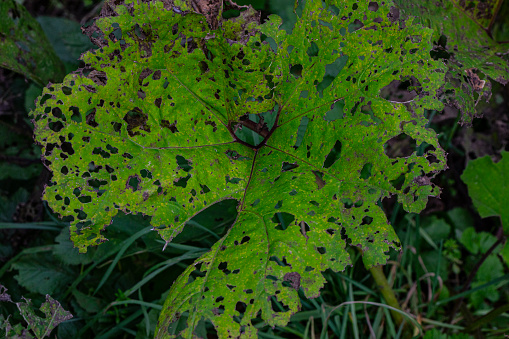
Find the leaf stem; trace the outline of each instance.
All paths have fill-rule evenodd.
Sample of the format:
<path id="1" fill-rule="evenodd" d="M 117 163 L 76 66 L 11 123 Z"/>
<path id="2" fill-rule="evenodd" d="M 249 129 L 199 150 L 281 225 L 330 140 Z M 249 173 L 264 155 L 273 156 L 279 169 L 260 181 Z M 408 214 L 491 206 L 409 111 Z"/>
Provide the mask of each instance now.
<path id="1" fill-rule="evenodd" d="M 487 323 L 489 323 L 496 319 L 497 317 L 506 312 L 509 311 L 509 304 L 505 304 L 503 305 L 498 307 L 494 309 L 485 315 L 475 321 L 465 329 L 465 332 L 472 332 L 479 328 L 483 325 Z"/>
<path id="2" fill-rule="evenodd" d="M 377 285 L 378 288 L 384 299 L 388 305 L 398 310 L 402 311 L 398 301 L 393 290 L 390 285 L 383 271 L 383 265 L 378 265 L 380 266 L 375 266 L 369 269 L 370 272 Z M 401 313 L 391 310 L 391 314 L 393 319 L 398 327 L 401 328 L 403 325 L 403 331 L 404 337 L 412 337 L 411 331 L 407 323 L 404 322 L 404 319 Z"/>

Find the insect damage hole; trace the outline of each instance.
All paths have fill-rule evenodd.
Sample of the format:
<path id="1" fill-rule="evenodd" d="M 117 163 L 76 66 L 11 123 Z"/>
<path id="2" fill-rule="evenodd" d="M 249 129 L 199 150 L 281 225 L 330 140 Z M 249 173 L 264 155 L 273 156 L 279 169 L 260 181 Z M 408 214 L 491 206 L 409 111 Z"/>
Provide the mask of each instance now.
<path id="1" fill-rule="evenodd" d="M 329 153 L 326 157 L 323 166 L 325 168 L 329 168 L 338 160 L 339 160 L 341 153 L 342 143 L 338 140 L 337 139 L 333 147 Z"/>
<path id="2" fill-rule="evenodd" d="M 274 228 L 277 230 L 286 230 L 287 227 L 295 221 L 295 216 L 289 213 L 283 212 L 278 212 L 280 213 L 275 213 L 271 219 L 271 221 L 278 225 Z"/>
<path id="3" fill-rule="evenodd" d="M 407 157 L 414 153 L 417 149 L 416 144 L 416 140 L 404 133 L 402 133 L 387 141 L 384 145 L 384 151 L 387 156 L 392 159 L 403 157 Z"/>

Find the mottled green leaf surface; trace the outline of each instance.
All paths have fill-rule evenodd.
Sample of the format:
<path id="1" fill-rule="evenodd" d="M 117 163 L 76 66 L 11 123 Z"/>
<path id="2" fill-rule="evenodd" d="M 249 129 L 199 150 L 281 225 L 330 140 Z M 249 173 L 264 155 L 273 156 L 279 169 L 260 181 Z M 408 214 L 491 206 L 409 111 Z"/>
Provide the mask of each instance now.
<path id="1" fill-rule="evenodd" d="M 153 226 L 168 243 L 180 232 L 189 219 L 212 204 L 225 199 L 237 199 L 238 218 L 222 239 L 185 271 L 174 284 L 161 314 L 157 337 L 166 337 L 181 332 L 176 319 L 187 319 L 181 336 L 191 337 L 194 329 L 206 319 L 212 320 L 220 338 L 257 335 L 250 321 L 260 315 L 269 326 L 284 325 L 299 308 L 298 289 L 308 297 L 316 297 L 325 281 L 320 272 L 329 269 L 340 271 L 351 262 L 345 247 L 349 244 L 361 248 L 366 267 L 385 263 L 389 248 L 399 249 L 399 241 L 380 206 L 381 199 L 396 194 L 407 211 L 418 212 L 425 207 L 428 197 L 440 193 L 429 180 L 445 166 L 445 156 L 433 131 L 425 128 L 424 108 L 442 109 L 437 97 L 446 71 L 441 61 L 430 58 L 431 31 L 413 23 L 400 23 L 388 3 L 308 1 L 297 8 L 298 19 L 290 33 L 280 29 L 281 19 L 272 15 L 261 27 L 243 17 L 222 22 L 219 30 L 212 31 L 203 16 L 156 2 L 145 3 L 129 2 L 116 8 L 117 16 L 98 19 L 96 41 L 102 48 L 82 56 L 89 68 L 67 76 L 62 84 L 46 87 L 33 114 L 37 141 L 42 144 L 45 163 L 53 172 L 53 181 L 44 194 L 52 209 L 71 222 L 71 237 L 81 252 L 106 240 L 101 232 L 118 212 L 149 214 Z M 380 96 L 382 88 L 412 79 L 416 95 L 404 104 Z M 423 156 L 414 150 L 404 155 L 389 151 L 394 141 L 403 138 L 411 139 L 415 145 L 429 144 Z M 245 141 L 253 141 L 252 130 L 262 139 L 256 146 Z M 249 120 L 250 114 L 257 114 L 258 118 Z"/>
<path id="2" fill-rule="evenodd" d="M 38 312 L 32 304 L 30 299 L 22 298 L 26 302 L 15 302 L 16 305 L 27 325 L 25 329 L 22 324 L 11 325 L 8 318 L 4 319 L 3 315 L 0 315 L 0 331 L 3 332 L 2 338 L 21 338 L 26 339 L 33 338 L 33 333 L 39 339 L 49 337 L 53 329 L 61 323 L 72 318 L 72 314 L 64 309 L 59 302 L 55 300 L 50 296 L 46 294 L 46 301 L 40 307 Z M 0 302 L 7 302 L 14 303 L 4 286 L 0 285 Z"/>
<path id="3" fill-rule="evenodd" d="M 34 308 L 31 304 L 31 299 L 25 299 L 25 302 L 18 302 L 16 304 L 20 312 L 27 323 L 30 330 L 32 330 L 36 337 L 40 339 L 47 337 L 49 337 L 52 330 L 61 323 L 72 318 L 72 314 L 64 309 L 59 302 L 55 300 L 48 295 L 46 295 L 46 301 L 41 306 L 39 310 L 44 314 L 44 318 L 37 315 Z"/>
<path id="4" fill-rule="evenodd" d="M 449 67 L 447 84 L 444 88 L 444 93 L 450 102 L 460 109 L 463 115 L 463 122 L 470 122 L 477 113 L 475 105 L 482 99 L 487 101 L 491 96 L 491 85 L 487 77 L 504 85 L 509 82 L 509 43 L 497 43 L 492 37 L 491 30 L 501 4 L 502 0 L 475 1 L 453 0 L 428 0 L 412 1 L 396 0 L 397 5 L 407 14 L 414 16 L 422 23 L 434 29 L 433 40 L 436 46 L 432 54 L 434 58 L 446 60 Z"/>
<path id="5" fill-rule="evenodd" d="M 22 74 L 36 82 L 40 85 L 45 85 L 50 81 L 58 81 L 62 79 L 65 74 L 64 67 L 62 63 L 55 53 L 51 45 L 47 39 L 40 25 L 28 12 L 22 5 L 13 0 L 2 0 L 0 3 L 0 67 L 7 68 Z"/>

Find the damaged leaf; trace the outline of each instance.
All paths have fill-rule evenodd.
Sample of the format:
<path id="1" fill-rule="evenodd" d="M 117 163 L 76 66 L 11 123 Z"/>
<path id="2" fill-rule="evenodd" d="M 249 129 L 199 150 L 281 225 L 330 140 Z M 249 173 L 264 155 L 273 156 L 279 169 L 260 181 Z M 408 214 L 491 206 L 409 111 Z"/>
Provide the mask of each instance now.
<path id="1" fill-rule="evenodd" d="M 399 249 L 399 241 L 379 204 L 382 199 L 395 194 L 407 211 L 418 212 L 425 207 L 428 197 L 440 193 L 429 181 L 445 166 L 445 156 L 433 131 L 425 127 L 424 109 L 443 109 L 438 97 L 445 73 L 444 63 L 431 59 L 431 31 L 413 23 L 401 24 L 391 3 L 340 1 L 306 1 L 291 34 L 281 29 L 281 19 L 273 15 L 262 25 L 241 18 L 219 22 L 220 28 L 213 30 L 204 16 L 157 1 L 127 1 L 115 8 L 115 16 L 104 16 L 96 21 L 94 41 L 102 48 L 82 56 L 88 68 L 66 77 L 63 83 L 46 87 L 33 114 L 37 141 L 43 145 L 44 164 L 53 171 L 53 182 L 45 189 L 45 197 L 53 210 L 71 223 L 71 238 L 81 252 L 106 240 L 102 232 L 118 212 L 149 214 L 153 226 L 167 243 L 181 232 L 187 220 L 212 204 L 225 199 L 237 200 L 238 219 L 225 236 L 183 273 L 173 285 L 160 318 L 156 337 L 192 337 L 194 329 L 206 319 L 212 320 L 220 338 L 257 335 L 251 321 L 259 315 L 270 326 L 284 326 L 300 307 L 298 289 L 309 298 L 316 297 L 325 281 L 321 273 L 327 269 L 342 271 L 350 262 L 346 244 L 361 247 L 366 267 L 385 263 L 390 248 Z M 386 99 L 380 94 L 385 87 L 412 79 L 414 96 L 404 103 Z M 404 155 L 390 149 L 393 140 L 407 138 L 412 147 Z M 425 143 L 428 147 L 422 156 L 415 150 Z"/>
<path id="2" fill-rule="evenodd" d="M 422 23 L 431 27 L 434 31 L 432 38 L 435 46 L 431 54 L 434 59 L 444 60 L 448 64 L 447 84 L 444 88 L 444 93 L 447 99 L 462 112 L 462 122 L 470 123 L 477 114 L 476 106 L 481 99 L 488 101 L 491 96 L 491 84 L 488 78 L 505 85 L 509 82 L 509 43 L 499 43 L 492 38 L 491 30 L 503 0 L 472 1 L 456 0 L 433 0 L 411 1 L 397 0 L 396 2 L 405 14 L 414 16 Z"/>
<path id="3" fill-rule="evenodd" d="M 73 317 L 71 313 L 63 309 L 59 302 L 55 300 L 50 296 L 46 294 L 46 300 L 41 306 L 38 313 L 32 304 L 30 299 L 23 298 L 26 302 L 19 302 L 15 303 L 21 314 L 28 325 L 25 329 L 21 324 L 11 325 L 8 318 L 4 320 L 3 316 L 0 316 L 0 330 L 5 331 L 6 338 L 33 338 L 34 334 L 36 338 L 41 339 L 50 336 L 52 330 L 61 323 L 70 319 Z M 6 293 L 7 289 L 0 284 L 0 302 L 12 302 L 10 295 Z M 44 314 L 44 319 L 36 313 Z"/>
<path id="4" fill-rule="evenodd" d="M 39 309 L 45 316 L 44 318 L 39 317 L 34 311 L 30 299 L 25 299 L 26 302 L 18 302 L 16 304 L 22 316 L 28 324 L 28 328 L 33 331 L 33 332 L 37 338 L 43 338 L 50 335 L 51 331 L 62 322 L 69 320 L 73 317 L 71 313 L 63 309 L 59 302 L 55 300 L 48 295 L 46 295 L 46 300 Z"/>
<path id="5" fill-rule="evenodd" d="M 14 71 L 24 75 L 42 86 L 46 85 L 50 81 L 61 81 L 65 74 L 64 65 L 58 57 L 53 49 L 40 25 L 29 13 L 24 6 L 13 0 L 2 0 L 0 3 L 0 24 L 0 66 Z"/>

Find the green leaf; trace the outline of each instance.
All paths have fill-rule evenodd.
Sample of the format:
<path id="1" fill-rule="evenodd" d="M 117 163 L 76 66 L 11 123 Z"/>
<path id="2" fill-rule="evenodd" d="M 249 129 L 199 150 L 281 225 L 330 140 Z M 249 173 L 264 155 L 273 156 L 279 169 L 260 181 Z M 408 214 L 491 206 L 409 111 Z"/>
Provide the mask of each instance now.
<path id="1" fill-rule="evenodd" d="M 406 210 L 418 213 L 438 191 L 429 180 L 445 166 L 445 155 L 433 130 L 425 129 L 424 109 L 443 109 L 438 97 L 445 73 L 443 63 L 429 58 L 431 31 L 413 23 L 399 24 L 389 2 L 378 6 L 339 1 L 329 6 L 313 0 L 298 8 L 298 19 L 290 34 L 280 29 L 281 19 L 273 15 L 261 27 L 251 20 L 255 15 L 248 10 L 238 18 L 220 22 L 219 30 L 211 30 L 203 16 L 165 8 L 163 2 L 128 1 L 115 9 L 117 15 L 96 20 L 95 40 L 102 48 L 82 56 L 90 72 L 67 75 L 63 83 L 46 87 L 33 114 L 37 141 L 42 144 L 46 164 L 53 172 L 53 181 L 44 193 L 51 208 L 71 222 L 71 238 L 81 252 L 106 240 L 103 231 L 119 211 L 145 214 L 165 241 L 171 242 L 193 216 L 221 200 L 235 199 L 238 213 L 237 221 L 217 243 L 184 272 L 174 284 L 161 315 L 156 337 L 163 337 L 179 318 L 185 321 L 182 337 L 188 337 L 209 318 L 221 337 L 256 336 L 251 320 L 260 315 L 269 326 L 284 326 L 299 308 L 299 288 L 309 298 L 316 297 L 326 280 L 320 273 L 327 269 L 341 272 L 350 262 L 346 245 L 361 247 L 366 267 L 386 263 L 389 248 L 399 250 L 399 241 L 378 202 L 394 194 Z M 382 89 L 412 80 L 416 95 L 404 103 L 381 96 Z M 401 138 L 416 146 L 407 154 L 386 151 Z M 255 146 L 240 137 L 255 132 L 263 139 Z M 424 155 L 418 155 L 415 149 L 422 145 L 432 145 Z M 276 301 L 283 305 L 281 311 L 271 304 Z"/>
<path id="2" fill-rule="evenodd" d="M 11 339 L 30 339 L 34 338 L 27 329 L 22 326 L 21 324 L 17 324 L 13 326 L 9 323 L 9 318 L 5 319 L 3 315 L 1 313 L 0 316 L 0 330 L 5 333 L 5 337 Z"/>
<path id="3" fill-rule="evenodd" d="M 462 234 L 460 241 L 467 249 L 469 251 L 473 254 L 477 254 L 479 253 L 483 254 L 487 252 L 493 245 L 497 240 L 497 238 L 491 234 L 484 232 L 476 232 L 473 227 L 469 227 L 469 228 L 465 230 Z"/>
<path id="4" fill-rule="evenodd" d="M 450 220 L 452 226 L 454 226 L 454 232 L 457 240 L 461 238 L 463 232 L 468 228 L 473 226 L 473 221 L 472 217 L 470 213 L 467 209 L 461 208 L 455 208 L 447 211 L 447 216 Z"/>
<path id="5" fill-rule="evenodd" d="M 426 218 L 423 222 L 422 229 L 431 239 L 434 243 L 438 243 L 443 240 L 447 239 L 450 233 L 451 229 L 450 225 L 443 219 L 435 216 L 431 216 L 430 218 Z"/>
<path id="6" fill-rule="evenodd" d="M 13 0 L 2 0 L 0 4 L 0 66 L 22 74 L 31 79 L 40 85 L 45 85 L 50 81 L 61 81 L 64 75 L 64 68 L 62 63 L 55 53 L 39 24 L 28 12 L 22 5 Z"/>
<path id="7" fill-rule="evenodd" d="M 96 47 L 88 38 L 88 37 L 82 34 L 81 26 L 78 22 L 64 18 L 42 16 L 38 16 L 37 20 L 41 26 L 58 57 L 65 63 L 67 71 L 74 71 L 79 65 L 79 59 L 81 54 Z"/>
<path id="8" fill-rule="evenodd" d="M 25 110 L 28 112 L 34 109 L 35 107 L 35 102 L 37 98 L 41 95 L 42 91 L 42 87 L 36 84 L 32 83 L 27 89 L 25 92 L 25 96 L 24 101 Z"/>
<path id="9" fill-rule="evenodd" d="M 491 86 L 488 77 L 504 85 L 509 82 L 509 60 L 507 56 L 509 45 L 505 43 L 498 43 L 492 39 L 490 30 L 500 6 L 502 0 L 488 1 L 477 0 L 471 1 L 427 0 L 413 1 L 395 0 L 399 7 L 408 15 L 416 16 L 420 22 L 434 29 L 433 39 L 435 46 L 432 57 L 446 61 L 449 68 L 447 77 L 448 82 L 443 91 L 449 100 L 463 112 L 463 122 L 470 122 L 477 112 L 475 107 L 481 98 L 488 101 L 491 96 Z"/>
<path id="10" fill-rule="evenodd" d="M 41 294 L 53 294 L 57 291 L 61 291 L 66 285 L 72 281 L 73 273 L 69 268 L 63 266 L 44 255 L 38 255 L 36 256 L 24 257 L 12 265 L 13 268 L 19 271 L 19 274 L 14 277 L 20 285 L 28 289 L 29 291 Z"/>
<path id="11" fill-rule="evenodd" d="M 71 313 L 63 309 L 59 302 L 55 300 L 48 295 L 46 295 L 46 301 L 41 305 L 40 310 L 45 315 L 44 319 L 36 314 L 31 304 L 31 300 L 23 298 L 27 302 L 18 302 L 16 304 L 22 316 L 28 324 L 28 328 L 33 331 L 36 337 L 40 339 L 49 336 L 52 330 L 62 322 L 70 319 L 73 317 Z"/>
<path id="12" fill-rule="evenodd" d="M 72 265 L 87 264 L 93 261 L 94 255 L 94 251 L 90 251 L 85 254 L 80 254 L 78 249 L 74 248 L 72 243 L 70 239 L 70 233 L 68 228 L 64 228 L 60 233 L 55 239 L 56 246 L 53 249 L 53 255 L 65 264 Z"/>
<path id="13" fill-rule="evenodd" d="M 27 180 L 31 178 L 35 177 L 39 175 L 42 169 L 41 165 L 38 163 L 28 166 L 20 166 L 10 163 L 5 162 L 0 164 L 0 180 L 12 179 L 15 180 Z"/>
<path id="14" fill-rule="evenodd" d="M 476 275 L 474 284 L 472 282 L 472 288 L 477 287 L 494 280 L 504 275 L 504 268 L 502 262 L 496 257 L 498 256 L 491 254 L 493 255 L 488 256 L 479 269 Z M 473 307 L 477 308 L 487 299 L 493 302 L 495 302 L 500 299 L 500 295 L 496 285 L 490 285 L 490 286 L 475 292 L 470 295 L 470 299 L 473 304 Z"/>
<path id="15" fill-rule="evenodd" d="M 35 311 L 30 299 L 22 298 L 27 302 L 19 302 L 15 303 L 21 314 L 28 325 L 28 328 L 24 328 L 21 324 L 11 325 L 9 321 L 9 316 L 6 320 L 0 313 L 0 330 L 5 333 L 5 337 L 15 339 L 19 338 L 28 339 L 33 337 L 29 330 L 31 330 L 39 339 L 50 335 L 51 331 L 62 322 L 71 319 L 72 315 L 67 311 L 64 310 L 59 303 L 48 295 L 46 295 L 46 301 L 41 305 L 39 314 L 44 314 L 45 318 L 40 317 Z M 10 296 L 7 292 L 7 289 L 2 285 L 0 285 L 0 302 L 8 302 L 13 303 Z"/>
<path id="16" fill-rule="evenodd" d="M 20 187 L 16 192 L 9 197 L 4 196 L 0 196 L 0 222 L 12 222 L 14 214 L 16 213 L 17 206 L 22 203 L 25 203 L 30 197 L 30 193 L 24 188 Z"/>
<path id="17" fill-rule="evenodd" d="M 76 289 L 71 292 L 76 299 L 77 304 L 84 309 L 87 313 L 92 314 L 97 313 L 104 309 L 106 302 L 99 298 L 83 293 Z"/>
<path id="18" fill-rule="evenodd" d="M 509 152 L 501 152 L 502 158 L 498 163 L 494 163 L 489 156 L 482 157 L 469 162 L 461 178 L 467 185 L 469 194 L 479 214 L 484 218 L 492 216 L 500 216 L 503 228 L 505 234 L 509 233 L 509 209 L 506 207 L 509 206 Z"/>

